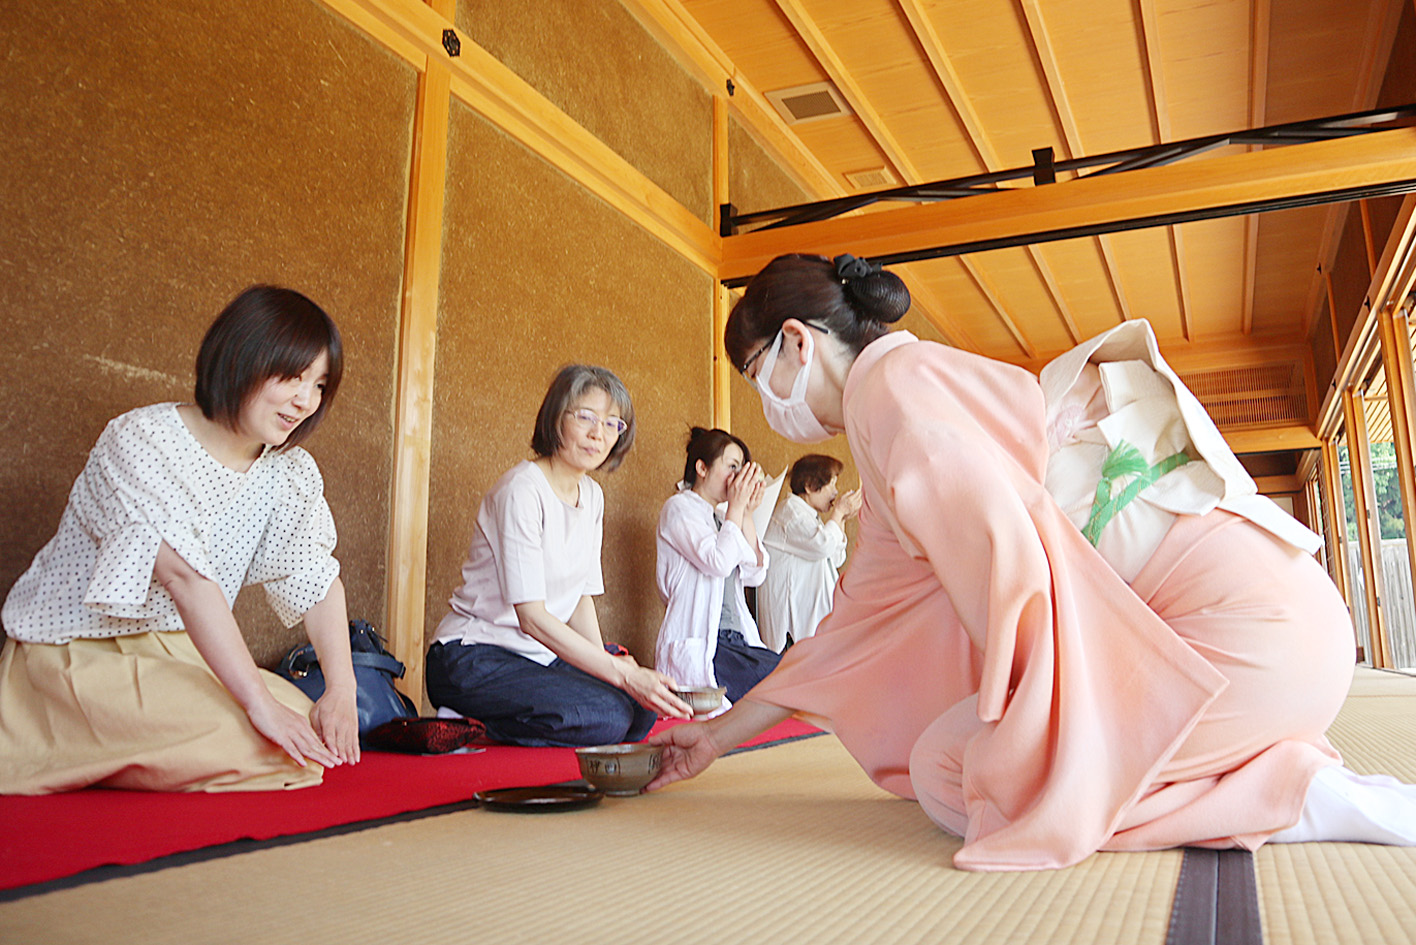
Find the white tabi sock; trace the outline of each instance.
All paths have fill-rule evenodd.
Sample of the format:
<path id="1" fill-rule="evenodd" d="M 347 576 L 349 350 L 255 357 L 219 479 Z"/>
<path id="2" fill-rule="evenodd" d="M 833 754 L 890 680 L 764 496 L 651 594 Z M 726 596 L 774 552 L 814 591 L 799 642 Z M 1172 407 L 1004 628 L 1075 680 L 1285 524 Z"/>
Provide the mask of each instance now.
<path id="1" fill-rule="evenodd" d="M 1341 765 L 1322 768 L 1312 780 L 1298 824 L 1274 835 L 1268 842 L 1283 843 L 1316 841 L 1359 842 L 1416 847 L 1416 785 L 1407 784 L 1385 775 L 1360 775 Z"/>

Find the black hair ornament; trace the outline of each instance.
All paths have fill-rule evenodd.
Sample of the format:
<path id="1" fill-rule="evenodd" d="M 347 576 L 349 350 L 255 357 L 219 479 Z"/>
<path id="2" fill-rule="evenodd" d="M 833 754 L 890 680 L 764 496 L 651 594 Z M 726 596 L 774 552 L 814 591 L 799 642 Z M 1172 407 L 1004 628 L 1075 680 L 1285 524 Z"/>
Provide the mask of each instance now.
<path id="1" fill-rule="evenodd" d="M 881 271 L 881 266 L 864 259 L 859 259 L 850 254 L 837 255 L 833 260 L 835 273 L 843 285 L 855 280 L 861 279 Z"/>

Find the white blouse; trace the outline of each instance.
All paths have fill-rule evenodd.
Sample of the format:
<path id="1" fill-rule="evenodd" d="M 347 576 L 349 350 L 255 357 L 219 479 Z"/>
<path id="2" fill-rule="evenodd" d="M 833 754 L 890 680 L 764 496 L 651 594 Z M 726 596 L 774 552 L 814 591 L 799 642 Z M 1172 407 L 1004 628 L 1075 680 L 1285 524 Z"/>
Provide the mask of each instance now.
<path id="1" fill-rule="evenodd" d="M 848 538 L 840 524 L 832 520 L 824 521 L 803 497 L 791 493 L 776 509 L 763 537 L 763 543 L 771 551 L 772 559 L 759 600 L 760 633 L 765 645 L 779 653 L 784 648 L 788 634 L 797 642 L 812 636 L 821 620 L 831 611 L 838 570 L 845 562 Z"/>
<path id="2" fill-rule="evenodd" d="M 449 601 L 451 609 L 436 629 L 435 643 L 493 644 L 547 666 L 557 654 L 522 630 L 513 605 L 542 601 L 548 613 L 562 622 L 568 621 L 583 597 L 604 594 L 601 560 L 604 502 L 601 486 L 587 475 L 580 478 L 577 505 L 571 506 L 558 497 L 538 464 L 525 460 L 504 474 L 480 503 L 468 558 L 462 568 L 463 583 Z"/>
<path id="3" fill-rule="evenodd" d="M 228 468 L 206 451 L 183 422 L 173 402 L 135 409 L 109 422 L 73 486 L 57 532 L 10 591 L 0 615 L 6 633 L 24 642 L 62 644 L 78 638 L 100 638 L 185 629 L 172 598 L 153 576 L 157 553 L 163 541 L 203 576 L 218 583 L 230 606 L 243 586 L 261 583 L 275 612 L 288 627 L 324 598 L 340 570 L 332 554 L 337 537 L 315 460 L 303 449 L 266 450 L 244 473 Z"/>
<path id="4" fill-rule="evenodd" d="M 765 578 L 770 558 L 763 548 L 761 565 L 757 562 L 758 550 L 750 544 L 741 529 L 730 520 L 718 526 L 711 503 L 685 486 L 662 506 L 656 538 L 656 584 L 667 609 L 656 642 L 655 667 L 682 687 L 717 686 L 713 665 L 726 583 L 732 586 L 730 606 L 735 607 L 741 634 L 749 646 L 763 646 L 741 588 L 759 586 Z"/>

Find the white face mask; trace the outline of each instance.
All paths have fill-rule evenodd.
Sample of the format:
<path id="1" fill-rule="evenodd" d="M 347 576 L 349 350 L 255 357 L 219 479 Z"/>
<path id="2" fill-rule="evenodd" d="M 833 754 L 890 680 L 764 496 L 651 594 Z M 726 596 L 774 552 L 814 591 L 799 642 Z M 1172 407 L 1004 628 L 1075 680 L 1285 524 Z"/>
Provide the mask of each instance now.
<path id="1" fill-rule="evenodd" d="M 809 331 L 803 334 L 806 362 L 798 373 L 788 398 L 783 399 L 770 389 L 769 382 L 784 341 L 784 334 L 779 331 L 772 346 L 764 358 L 754 383 L 761 399 L 765 418 L 770 428 L 791 441 L 804 444 L 815 443 L 828 439 L 831 435 L 814 415 L 806 402 L 806 392 L 813 362 L 814 341 Z"/>

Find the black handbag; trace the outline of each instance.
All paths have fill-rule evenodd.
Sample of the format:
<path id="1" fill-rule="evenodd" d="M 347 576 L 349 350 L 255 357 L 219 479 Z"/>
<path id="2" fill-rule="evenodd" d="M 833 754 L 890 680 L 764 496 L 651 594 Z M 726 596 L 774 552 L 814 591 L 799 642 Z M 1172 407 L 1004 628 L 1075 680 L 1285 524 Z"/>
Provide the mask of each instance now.
<path id="1" fill-rule="evenodd" d="M 392 720 L 418 716 L 416 705 L 394 687 L 393 680 L 404 676 L 405 666 L 385 649 L 383 639 L 372 626 L 362 620 L 352 620 L 350 624 L 350 646 L 357 691 L 358 726 L 361 738 L 373 729 Z M 306 643 L 290 649 L 275 671 L 292 682 L 312 700 L 318 700 L 324 694 L 325 678 L 312 644 Z"/>

